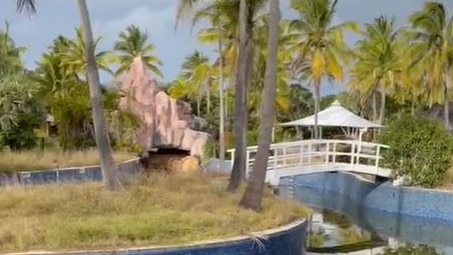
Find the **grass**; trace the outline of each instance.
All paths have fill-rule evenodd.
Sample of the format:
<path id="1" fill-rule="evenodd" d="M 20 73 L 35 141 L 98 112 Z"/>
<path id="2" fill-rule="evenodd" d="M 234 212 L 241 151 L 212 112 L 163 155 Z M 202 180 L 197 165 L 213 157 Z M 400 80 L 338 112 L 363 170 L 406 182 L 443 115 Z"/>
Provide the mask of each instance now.
<path id="1" fill-rule="evenodd" d="M 56 167 L 67 167 L 80 166 L 95 165 L 99 164 L 98 152 L 93 149 L 92 150 L 68 152 L 64 152 L 57 150 L 45 150 L 44 152 L 34 151 L 17 152 L 5 151 L 0 153 L 0 172 L 15 172 L 20 171 L 41 170 L 52 169 Z M 120 151 L 116 151 L 113 156 L 116 162 L 124 161 L 135 157 L 132 153 Z"/>
<path id="2" fill-rule="evenodd" d="M 150 177 L 137 183 L 126 184 L 124 192 L 108 192 L 99 184 L 48 186 L 16 187 L 0 190 L 0 251 L 4 252 L 36 250 L 60 250 L 111 248 L 157 245 L 182 244 L 209 239 L 234 236 L 271 228 L 283 225 L 306 216 L 310 212 L 295 202 L 278 198 L 266 188 L 263 211 L 258 213 L 237 207 L 241 192 L 235 194 L 225 193 L 226 183 L 225 178 L 194 175 L 163 175 Z"/>

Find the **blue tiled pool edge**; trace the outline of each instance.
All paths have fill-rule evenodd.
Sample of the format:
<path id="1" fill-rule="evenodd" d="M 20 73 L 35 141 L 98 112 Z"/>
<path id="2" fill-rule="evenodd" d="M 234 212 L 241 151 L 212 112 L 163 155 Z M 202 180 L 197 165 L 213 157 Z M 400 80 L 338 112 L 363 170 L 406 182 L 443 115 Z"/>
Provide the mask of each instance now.
<path id="1" fill-rule="evenodd" d="M 247 236 L 243 236 L 235 238 L 203 242 L 191 245 L 159 248 L 136 248 L 112 250 L 94 251 L 84 251 L 66 252 L 63 254 L 74 255 L 79 255 L 83 254 L 92 255 L 105 255 L 110 254 L 133 255 L 305 255 L 306 233 L 306 229 L 307 225 L 305 220 L 301 220 L 276 229 L 255 233 L 253 237 Z M 43 253 L 34 252 L 24 253 L 25 255 L 38 255 Z M 62 254 L 57 252 L 53 253 L 47 252 L 46 255 L 51 255 Z"/>
<path id="2" fill-rule="evenodd" d="M 56 169 L 29 171 L 24 171 L 10 174 L 0 173 L 0 187 L 3 186 L 35 184 L 69 183 L 100 182 L 104 179 L 103 178 L 100 166 L 97 165 L 93 166 L 70 167 Z M 118 164 L 117 166 L 122 179 L 131 179 L 139 173 L 141 168 L 138 157 Z"/>
<path id="3" fill-rule="evenodd" d="M 393 186 L 390 182 L 379 183 L 375 183 L 361 179 L 352 174 L 340 172 L 324 173 L 306 175 L 300 175 L 289 178 L 282 178 L 280 183 L 284 186 L 287 185 L 292 185 L 334 192 L 344 196 L 348 197 L 357 203 L 368 208 L 389 212 L 420 217 L 432 218 L 449 221 L 453 221 L 453 192 L 426 189 L 410 187 L 403 187 Z"/>

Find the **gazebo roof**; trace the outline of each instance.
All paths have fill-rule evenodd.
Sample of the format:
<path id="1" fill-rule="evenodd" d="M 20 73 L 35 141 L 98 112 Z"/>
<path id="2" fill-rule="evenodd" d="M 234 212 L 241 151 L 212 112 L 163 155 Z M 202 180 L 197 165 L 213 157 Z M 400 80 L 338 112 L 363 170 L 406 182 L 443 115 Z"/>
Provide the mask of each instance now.
<path id="1" fill-rule="evenodd" d="M 361 128 L 381 128 L 382 126 L 367 120 L 357 115 L 352 112 L 341 106 L 337 100 L 327 108 L 323 110 L 318 113 L 318 126 L 342 127 Z M 313 115 L 297 120 L 285 123 L 277 124 L 280 126 L 314 126 L 315 118 L 316 116 Z"/>

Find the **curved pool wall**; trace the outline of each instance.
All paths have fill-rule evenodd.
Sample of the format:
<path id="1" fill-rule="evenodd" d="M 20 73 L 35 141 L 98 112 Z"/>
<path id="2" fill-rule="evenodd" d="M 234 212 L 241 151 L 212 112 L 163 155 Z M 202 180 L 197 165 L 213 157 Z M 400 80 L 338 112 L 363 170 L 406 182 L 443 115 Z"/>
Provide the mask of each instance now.
<path id="1" fill-rule="evenodd" d="M 356 203 L 368 208 L 393 213 L 442 220 L 453 222 L 453 193 L 439 190 L 432 190 L 408 187 L 394 186 L 389 182 L 377 183 L 371 182 L 360 178 L 353 174 L 337 172 L 306 175 L 301 175 L 282 178 L 280 184 L 283 186 L 288 186 L 303 187 L 333 192 L 347 197 Z"/>
<path id="2" fill-rule="evenodd" d="M 453 222 L 447 221 L 386 212 L 368 208 L 358 204 L 350 198 L 331 191 L 317 189 L 298 186 L 292 192 L 293 198 L 313 208 L 326 209 L 348 216 L 360 228 L 380 237 L 382 240 L 386 240 L 390 237 L 395 238 L 403 242 L 408 242 L 433 245 L 442 247 L 453 246 Z M 282 187 L 280 191 L 283 196 L 287 194 L 289 187 Z"/>
<path id="3" fill-rule="evenodd" d="M 62 183 L 72 183 L 95 182 L 99 182 L 103 181 L 102 171 L 100 166 L 82 166 L 80 167 L 73 167 L 53 169 L 46 170 L 26 171 L 8 174 L 0 174 L 0 186 L 13 185 L 43 184 Z M 134 178 L 141 170 L 139 159 L 134 159 L 117 164 L 117 165 L 121 178 L 128 180 Z"/>
<path id="4" fill-rule="evenodd" d="M 138 248 L 97 251 L 86 251 L 66 252 L 63 254 L 78 255 L 86 254 L 89 255 L 104 255 L 111 254 L 134 255 L 305 255 L 306 231 L 307 225 L 306 221 L 298 221 L 282 227 L 266 231 L 255 233 L 253 238 L 249 236 L 243 236 L 235 238 L 203 242 L 185 246 L 179 246 L 159 248 Z M 30 255 L 36 255 L 41 254 L 54 255 L 62 253 L 36 253 L 30 252 L 23 254 Z"/>

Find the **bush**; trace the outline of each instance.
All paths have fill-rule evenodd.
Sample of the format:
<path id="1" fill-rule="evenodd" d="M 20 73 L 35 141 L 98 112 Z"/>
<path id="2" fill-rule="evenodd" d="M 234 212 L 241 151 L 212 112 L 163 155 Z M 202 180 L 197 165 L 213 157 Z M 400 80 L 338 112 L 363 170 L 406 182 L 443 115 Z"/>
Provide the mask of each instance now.
<path id="1" fill-rule="evenodd" d="M 445 174 L 451 164 L 452 148 L 452 138 L 442 124 L 435 120 L 428 119 L 423 117 L 414 117 L 410 115 L 403 115 L 398 119 L 394 119 L 379 137 L 380 142 L 391 147 L 382 153 L 384 166 L 394 170 L 393 174 L 396 176 L 408 175 L 411 185 L 420 185 L 431 188 L 440 185 L 445 178 Z"/>
<path id="2" fill-rule="evenodd" d="M 204 146 L 203 149 L 203 155 L 201 159 L 200 159 L 202 163 L 204 163 L 208 161 L 212 158 L 216 156 L 216 147 L 214 141 L 211 139 L 210 138 Z"/>
<path id="3" fill-rule="evenodd" d="M 391 248 L 389 247 L 385 249 L 384 253 L 381 253 L 377 255 L 439 255 L 441 254 L 437 252 L 435 247 L 424 245 L 417 245 L 408 244 L 408 245 L 396 248 Z"/>

